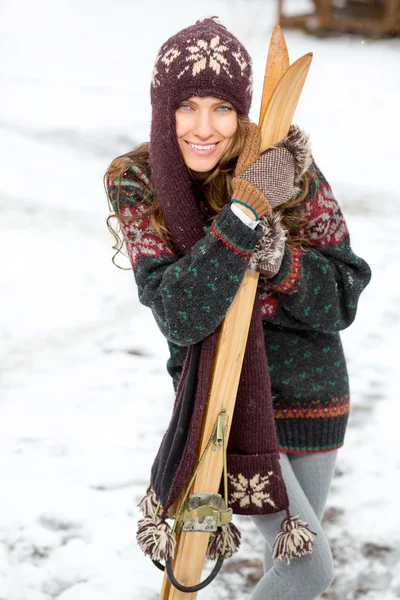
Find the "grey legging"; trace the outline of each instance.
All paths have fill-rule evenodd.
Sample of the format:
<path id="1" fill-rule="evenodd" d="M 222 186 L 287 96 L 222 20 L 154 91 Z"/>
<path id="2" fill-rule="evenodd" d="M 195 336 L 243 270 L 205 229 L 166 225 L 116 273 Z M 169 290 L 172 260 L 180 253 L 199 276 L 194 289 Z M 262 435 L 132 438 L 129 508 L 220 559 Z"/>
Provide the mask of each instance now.
<path id="1" fill-rule="evenodd" d="M 317 533 L 313 553 L 292 560 L 289 565 L 284 561 L 274 561 L 271 556 L 272 546 L 285 516 L 284 512 L 268 515 L 262 515 L 250 517 L 265 538 L 264 575 L 255 588 L 250 600 L 316 600 L 322 592 L 326 590 L 332 582 L 334 574 L 332 556 L 328 541 L 321 526 L 321 521 L 334 470 L 337 450 L 333 451 L 302 455 L 281 454 L 280 462 L 290 501 L 290 511 L 293 516 L 299 515 L 301 519 L 307 522 L 312 530 Z"/>

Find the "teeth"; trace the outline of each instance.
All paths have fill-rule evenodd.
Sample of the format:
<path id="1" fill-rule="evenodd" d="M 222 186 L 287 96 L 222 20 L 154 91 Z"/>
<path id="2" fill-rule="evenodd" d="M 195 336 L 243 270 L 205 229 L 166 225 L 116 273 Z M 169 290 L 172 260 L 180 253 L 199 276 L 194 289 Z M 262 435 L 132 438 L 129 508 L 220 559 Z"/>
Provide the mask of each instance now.
<path id="1" fill-rule="evenodd" d="M 216 145 L 217 144 L 206 145 L 208 146 L 202 145 L 197 145 L 189 143 L 190 146 L 196 149 L 203 150 L 209 150 L 215 147 Z"/>

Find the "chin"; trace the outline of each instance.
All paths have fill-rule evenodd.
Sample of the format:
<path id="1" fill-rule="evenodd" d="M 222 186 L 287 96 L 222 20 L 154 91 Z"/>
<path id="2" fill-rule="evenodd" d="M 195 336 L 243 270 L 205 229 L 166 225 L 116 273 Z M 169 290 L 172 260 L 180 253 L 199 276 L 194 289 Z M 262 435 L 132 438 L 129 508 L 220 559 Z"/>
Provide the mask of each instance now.
<path id="1" fill-rule="evenodd" d="M 184 161 L 186 162 L 186 166 L 193 171 L 199 173 L 205 173 L 210 171 L 214 169 L 218 163 L 219 162 L 214 160 L 212 161 Z"/>
<path id="2" fill-rule="evenodd" d="M 191 154 L 189 155 L 185 153 L 183 155 L 184 161 L 187 167 L 192 170 L 199 173 L 204 173 L 212 170 L 216 167 L 219 162 L 221 157 L 220 153 L 218 153 L 218 156 L 200 157 L 196 157 Z"/>

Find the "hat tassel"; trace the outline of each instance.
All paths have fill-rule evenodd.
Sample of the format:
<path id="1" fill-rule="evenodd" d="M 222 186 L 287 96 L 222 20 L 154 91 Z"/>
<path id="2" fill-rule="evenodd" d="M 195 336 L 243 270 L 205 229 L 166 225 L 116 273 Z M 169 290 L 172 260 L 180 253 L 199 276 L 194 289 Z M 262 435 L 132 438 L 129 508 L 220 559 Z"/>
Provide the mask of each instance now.
<path id="1" fill-rule="evenodd" d="M 302 556 L 306 554 L 312 553 L 314 540 L 317 534 L 311 530 L 306 522 L 300 520 L 298 516 L 292 517 L 290 516 L 282 522 L 281 529 L 276 538 L 273 546 L 272 555 L 274 559 L 279 560 L 286 559 L 288 565 L 291 559 Z"/>
<path id="2" fill-rule="evenodd" d="M 160 562 L 173 558 L 176 546 L 176 539 L 164 515 L 159 513 L 161 506 L 160 502 L 153 488 L 150 486 L 147 491 L 146 495 L 138 505 L 143 514 L 143 518 L 139 520 L 136 538 L 138 543 L 144 554 L 148 556 L 154 561 Z"/>
<path id="3" fill-rule="evenodd" d="M 140 502 L 138 506 L 144 517 L 149 517 L 154 516 L 155 513 L 160 504 L 159 498 L 158 497 L 152 486 L 149 486 L 146 492 L 146 494 Z"/>
<path id="4" fill-rule="evenodd" d="M 240 546 L 241 534 L 237 527 L 231 522 L 227 526 L 219 527 L 217 531 L 210 534 L 206 556 L 210 560 L 217 560 L 221 555 L 225 558 L 230 558 L 233 554 L 237 552 Z"/>

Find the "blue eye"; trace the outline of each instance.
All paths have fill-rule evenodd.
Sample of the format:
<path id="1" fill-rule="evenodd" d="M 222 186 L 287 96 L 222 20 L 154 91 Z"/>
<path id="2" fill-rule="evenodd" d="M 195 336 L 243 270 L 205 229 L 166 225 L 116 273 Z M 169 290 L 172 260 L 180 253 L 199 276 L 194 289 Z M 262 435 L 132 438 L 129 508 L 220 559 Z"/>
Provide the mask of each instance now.
<path id="1" fill-rule="evenodd" d="M 225 113 L 235 110 L 231 107 L 226 105 L 221 105 L 217 107 L 217 111 Z"/>
<path id="2" fill-rule="evenodd" d="M 186 103 L 181 103 L 183 104 L 180 104 L 179 108 L 185 110 L 190 110 L 191 108 L 191 106 L 190 105 Z"/>

